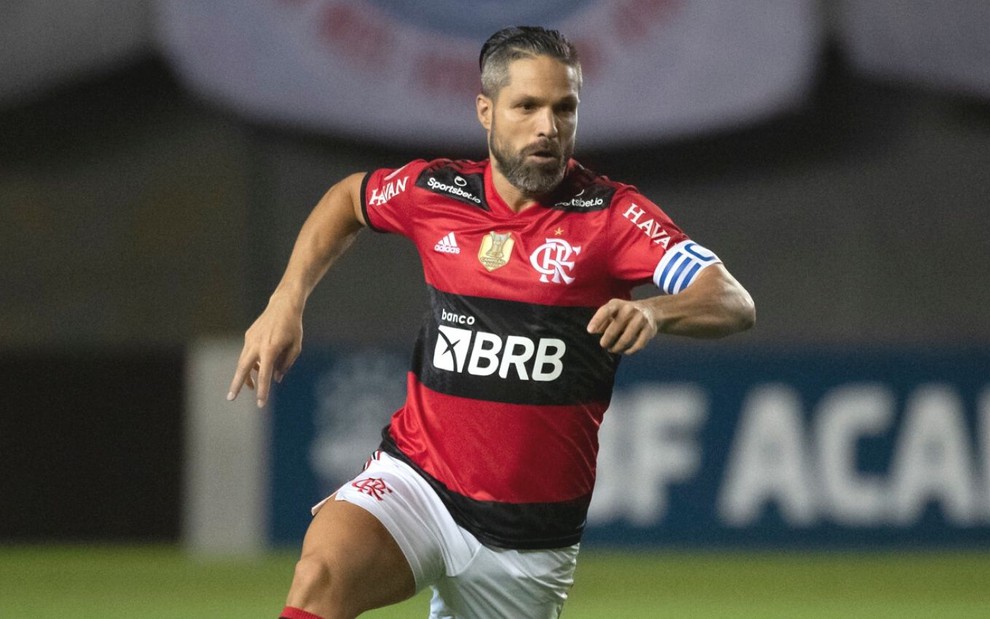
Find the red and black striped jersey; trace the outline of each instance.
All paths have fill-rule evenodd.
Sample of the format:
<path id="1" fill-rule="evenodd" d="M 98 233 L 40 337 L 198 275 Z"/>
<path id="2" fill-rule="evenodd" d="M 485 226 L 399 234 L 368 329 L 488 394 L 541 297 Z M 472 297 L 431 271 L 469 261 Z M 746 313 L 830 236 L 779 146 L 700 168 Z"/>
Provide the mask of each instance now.
<path id="1" fill-rule="evenodd" d="M 385 428 L 382 448 L 412 465 L 435 488 L 457 522 L 487 545 L 517 549 L 563 547 L 580 541 L 595 479 L 599 426 L 610 398 L 619 358 L 598 346 L 599 337 L 585 329 L 596 309 L 612 298 L 629 298 L 633 287 L 653 280 L 666 293 L 680 292 L 704 268 L 719 259 L 689 239 L 660 208 L 629 185 L 614 182 L 570 160 L 564 182 L 545 200 L 516 214 L 495 192 L 489 161 L 416 160 L 398 169 L 380 169 L 366 175 L 362 188 L 362 209 L 369 228 L 407 236 L 419 249 L 432 306 L 419 335 L 407 379 L 407 399 Z"/>

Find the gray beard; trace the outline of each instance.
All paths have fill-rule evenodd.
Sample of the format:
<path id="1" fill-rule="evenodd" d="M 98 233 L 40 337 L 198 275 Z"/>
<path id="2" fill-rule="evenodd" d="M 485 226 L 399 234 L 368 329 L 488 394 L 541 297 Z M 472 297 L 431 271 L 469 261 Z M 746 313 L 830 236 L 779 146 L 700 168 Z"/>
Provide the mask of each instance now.
<path id="1" fill-rule="evenodd" d="M 489 138 L 489 148 L 499 170 L 512 185 L 528 197 L 533 197 L 547 194 L 558 186 L 565 176 L 567 163 L 571 153 L 562 153 L 558 161 L 545 164 L 539 164 L 527 163 L 526 158 L 527 154 L 525 150 L 521 152 L 514 154 L 507 149 L 503 149 L 494 135 L 494 128 Z"/>

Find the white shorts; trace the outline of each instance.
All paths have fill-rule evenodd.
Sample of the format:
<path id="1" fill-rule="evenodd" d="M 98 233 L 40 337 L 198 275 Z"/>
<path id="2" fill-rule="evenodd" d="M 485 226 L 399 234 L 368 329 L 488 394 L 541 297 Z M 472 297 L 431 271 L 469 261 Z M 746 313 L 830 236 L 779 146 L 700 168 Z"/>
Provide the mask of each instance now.
<path id="1" fill-rule="evenodd" d="M 336 492 L 336 500 L 343 500 L 363 508 L 375 516 L 393 536 L 406 558 L 414 574 L 417 592 L 428 586 L 433 588 L 430 619 L 465 619 L 506 618 L 557 619 L 573 583 L 579 544 L 560 549 L 538 550 L 511 550 L 485 547 L 469 532 L 456 524 L 439 497 L 425 480 L 408 465 L 382 452 L 376 452 L 364 471 Z M 314 516 L 330 497 L 312 508 Z"/>

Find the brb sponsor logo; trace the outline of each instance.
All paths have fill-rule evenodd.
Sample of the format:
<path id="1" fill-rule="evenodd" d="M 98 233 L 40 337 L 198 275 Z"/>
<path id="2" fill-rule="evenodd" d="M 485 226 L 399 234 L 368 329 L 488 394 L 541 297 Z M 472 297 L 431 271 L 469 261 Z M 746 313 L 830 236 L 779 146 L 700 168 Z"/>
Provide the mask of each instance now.
<path id="1" fill-rule="evenodd" d="M 433 177 L 429 178 L 427 182 L 428 187 L 433 190 L 443 192 L 447 194 L 464 198 L 479 205 L 482 203 L 482 199 L 463 188 L 467 186 L 467 182 L 462 176 L 455 176 L 453 185 L 442 182 Z"/>
<path id="2" fill-rule="evenodd" d="M 495 375 L 505 379 L 512 375 L 520 380 L 546 382 L 556 380 L 563 372 L 563 358 L 566 351 L 565 341 L 555 338 L 540 338 L 536 341 L 525 336 L 509 335 L 504 338 L 493 333 L 443 325 L 438 325 L 438 336 L 433 357 L 433 366 L 440 370 L 484 377 Z M 468 326 L 475 324 L 475 317 L 443 311 L 442 320 Z"/>

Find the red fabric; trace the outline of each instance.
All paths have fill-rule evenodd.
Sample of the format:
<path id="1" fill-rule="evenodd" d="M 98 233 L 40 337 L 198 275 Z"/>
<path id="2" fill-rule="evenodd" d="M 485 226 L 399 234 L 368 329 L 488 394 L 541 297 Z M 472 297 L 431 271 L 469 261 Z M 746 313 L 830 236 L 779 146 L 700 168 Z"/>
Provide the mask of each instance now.
<path id="1" fill-rule="evenodd" d="M 572 160 L 570 181 L 582 193 L 612 189 L 608 208 L 593 207 L 579 212 L 539 205 L 514 213 L 495 191 L 489 162 L 458 161 L 454 162 L 416 160 L 398 169 L 379 169 L 367 175 L 363 199 L 369 224 L 376 230 L 404 235 L 416 244 L 422 260 L 426 282 L 439 290 L 466 295 L 558 306 L 599 306 L 614 297 L 628 298 L 632 287 L 650 282 L 667 249 L 688 238 L 661 209 L 632 186 L 595 175 Z M 580 250 L 572 256 L 574 281 L 566 285 L 542 285 L 531 261 L 538 260 L 537 249 L 549 239 L 561 239 Z M 483 177 L 483 192 L 476 198 L 484 204 L 474 207 L 416 184 L 440 166 L 460 173 L 453 177 L 467 184 L 466 178 Z M 488 273 L 477 257 L 483 238 L 492 231 L 512 233 L 514 246 L 506 266 Z M 453 230 L 460 252 L 456 255 L 434 251 L 434 245 Z M 474 196 L 472 185 L 447 185 Z"/>
<path id="2" fill-rule="evenodd" d="M 515 503 L 540 503 L 572 500 L 591 493 L 594 483 L 598 445 L 597 434 L 607 403 L 595 402 L 583 405 L 543 406 L 474 401 L 433 391 L 419 382 L 411 371 L 407 376 L 408 397 L 404 408 L 393 417 L 391 433 L 399 449 L 432 476 L 442 481 L 450 490 L 476 500 Z M 443 428 L 443 433 L 430 432 L 429 428 Z"/>
<path id="3" fill-rule="evenodd" d="M 540 203 L 515 213 L 496 192 L 490 161 L 415 160 L 398 169 L 379 169 L 365 176 L 361 204 L 368 225 L 376 231 L 404 235 L 417 246 L 433 306 L 417 342 L 405 405 L 393 416 L 388 432 L 398 451 L 435 480 L 449 500 L 465 507 L 458 523 L 497 546 L 550 548 L 569 545 L 578 539 L 583 513 L 577 513 L 557 530 L 552 522 L 534 526 L 548 507 L 585 512 L 595 479 L 599 426 L 608 403 L 617 362 L 598 346 L 598 337 L 584 328 L 596 309 L 613 298 L 630 298 L 632 288 L 651 281 L 668 250 L 689 239 L 659 207 L 631 186 L 597 175 L 571 159 L 564 182 Z M 484 332 L 490 354 L 478 356 Z M 536 352 L 546 343 L 543 358 Z M 484 367 L 471 364 L 483 358 Z"/>
<path id="4" fill-rule="evenodd" d="M 280 619 L 323 619 L 319 616 L 294 607 L 286 606 L 280 614 Z"/>

